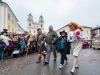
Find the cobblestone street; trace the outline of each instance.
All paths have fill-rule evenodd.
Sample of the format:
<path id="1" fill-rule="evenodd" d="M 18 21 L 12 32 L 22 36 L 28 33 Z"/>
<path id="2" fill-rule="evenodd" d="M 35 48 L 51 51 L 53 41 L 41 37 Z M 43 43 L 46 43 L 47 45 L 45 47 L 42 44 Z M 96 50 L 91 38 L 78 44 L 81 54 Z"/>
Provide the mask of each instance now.
<path id="1" fill-rule="evenodd" d="M 73 58 L 72 55 L 68 55 L 68 64 L 65 64 L 63 68 L 64 69 L 59 69 L 60 57 L 59 53 L 58 52 L 58 57 L 56 62 L 53 62 L 53 54 L 51 57 L 49 65 L 43 66 L 43 61 L 44 61 L 42 58 L 42 62 L 40 64 L 36 64 L 37 59 L 36 61 L 37 54 L 36 53 L 32 55 L 29 55 L 27 58 L 27 60 L 25 56 L 23 57 L 16 58 L 12 59 L 8 59 L 3 61 L 0 61 L 1 64 L 0 65 L 1 68 L 5 69 L 5 71 L 1 70 L 0 73 L 0 75 L 4 75 L 2 74 L 9 75 L 70 75 L 70 71 L 72 67 L 73 62 Z M 87 49 L 83 49 L 80 55 L 79 60 L 79 69 L 77 70 L 75 70 L 75 74 L 73 75 L 100 75 L 100 57 L 99 59 L 100 54 L 100 50 Z M 16 64 L 18 65 L 15 65 Z"/>

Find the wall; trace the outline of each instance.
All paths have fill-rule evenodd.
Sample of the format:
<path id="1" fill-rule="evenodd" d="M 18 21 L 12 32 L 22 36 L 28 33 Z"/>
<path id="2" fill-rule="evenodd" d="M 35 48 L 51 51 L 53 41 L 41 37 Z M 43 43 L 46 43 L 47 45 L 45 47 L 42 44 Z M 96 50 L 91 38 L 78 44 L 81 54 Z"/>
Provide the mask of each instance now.
<path id="1" fill-rule="evenodd" d="M 4 5 L 0 3 L 0 33 L 4 28 Z"/>
<path id="2" fill-rule="evenodd" d="M 83 27 L 83 30 L 85 31 L 83 31 L 85 35 L 85 40 L 91 40 L 91 28 L 85 27 Z M 59 36 L 60 36 L 59 32 L 64 30 L 68 33 L 70 30 L 68 26 L 65 26 L 60 29 L 56 31 L 58 35 Z"/>
<path id="3" fill-rule="evenodd" d="M 40 28 L 41 28 L 42 32 L 44 33 L 44 24 L 42 24 L 42 27 L 41 26 L 41 24 L 36 22 L 31 23 L 33 22 L 28 22 L 28 26 L 27 28 L 29 33 L 33 33 L 32 34 L 32 35 L 36 35 L 37 33 L 37 29 Z M 31 25 L 30 27 L 29 25 L 30 23 Z M 30 32 L 30 31 L 31 31 L 32 32 Z"/>
<path id="4" fill-rule="evenodd" d="M 8 8 L 8 13 L 7 14 L 9 13 L 10 15 L 10 20 L 8 19 L 8 15 L 7 18 L 8 25 L 10 25 L 10 29 L 9 32 L 16 32 L 17 30 L 17 25 L 16 27 L 17 21 L 14 16 Z M 8 28 L 7 27 L 7 29 L 8 29 Z"/>

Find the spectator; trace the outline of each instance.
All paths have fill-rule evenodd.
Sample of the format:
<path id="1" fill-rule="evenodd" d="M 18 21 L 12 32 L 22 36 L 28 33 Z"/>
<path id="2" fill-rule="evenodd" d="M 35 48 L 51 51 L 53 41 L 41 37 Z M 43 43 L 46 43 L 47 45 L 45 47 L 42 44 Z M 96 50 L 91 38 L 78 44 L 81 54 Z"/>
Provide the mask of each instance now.
<path id="1" fill-rule="evenodd" d="M 21 39 L 19 43 L 21 47 L 20 54 L 23 56 L 25 53 L 26 45 L 24 37 L 21 37 Z"/>
<path id="2" fill-rule="evenodd" d="M 13 37 L 13 33 L 9 33 L 8 38 L 9 39 L 8 42 L 9 42 L 8 49 L 8 58 L 10 58 L 14 49 Z"/>
<path id="3" fill-rule="evenodd" d="M 27 43 L 29 50 L 28 48 L 29 52 L 30 53 L 34 53 L 36 49 L 36 43 L 35 38 L 31 33 L 30 36 L 28 40 L 28 43 Z"/>
<path id="4" fill-rule="evenodd" d="M 0 36 L 0 60 L 4 60 L 4 49 L 6 45 L 3 41 L 3 40 Z"/>
<path id="5" fill-rule="evenodd" d="M 8 47 L 9 44 L 8 39 L 6 35 L 7 35 L 7 32 L 2 32 L 1 36 Z"/>

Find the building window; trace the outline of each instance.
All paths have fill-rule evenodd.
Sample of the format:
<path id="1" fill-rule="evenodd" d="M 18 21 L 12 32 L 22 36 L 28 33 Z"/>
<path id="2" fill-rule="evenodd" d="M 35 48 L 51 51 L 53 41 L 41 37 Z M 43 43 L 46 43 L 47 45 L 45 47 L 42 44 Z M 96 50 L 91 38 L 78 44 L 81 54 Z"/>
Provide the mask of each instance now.
<path id="1" fill-rule="evenodd" d="M 42 28 L 42 25 L 41 26 Z"/>
<path id="2" fill-rule="evenodd" d="M 28 25 L 31 26 L 31 24 Z"/>
<path id="3" fill-rule="evenodd" d="M 14 28 L 12 28 L 12 32 L 14 32 Z"/>
<path id="4" fill-rule="evenodd" d="M 88 34 L 88 29 L 87 32 Z"/>
<path id="5" fill-rule="evenodd" d="M 34 32 L 35 34 L 35 31 Z"/>
<path id="6" fill-rule="evenodd" d="M 10 30 L 10 25 L 8 25 L 8 30 Z"/>
<path id="7" fill-rule="evenodd" d="M 14 19 L 12 17 L 12 22 L 14 25 Z"/>
<path id="8" fill-rule="evenodd" d="M 8 12 L 8 20 L 10 20 L 10 14 Z"/>
<path id="9" fill-rule="evenodd" d="M 16 22 L 15 20 L 15 24 L 16 26 Z"/>
<path id="10" fill-rule="evenodd" d="M 31 33 L 31 29 L 29 32 Z"/>
<path id="11" fill-rule="evenodd" d="M 20 31 L 20 27 L 18 27 L 18 31 Z"/>

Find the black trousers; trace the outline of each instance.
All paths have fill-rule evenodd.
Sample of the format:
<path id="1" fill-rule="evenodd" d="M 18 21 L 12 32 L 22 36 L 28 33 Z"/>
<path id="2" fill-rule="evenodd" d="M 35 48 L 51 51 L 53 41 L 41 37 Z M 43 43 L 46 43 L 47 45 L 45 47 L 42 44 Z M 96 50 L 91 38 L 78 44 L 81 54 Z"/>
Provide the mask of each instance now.
<path id="1" fill-rule="evenodd" d="M 67 60 L 67 57 L 65 51 L 60 51 L 61 57 L 60 65 L 61 63 L 63 65 L 64 64 L 64 60 Z"/>

